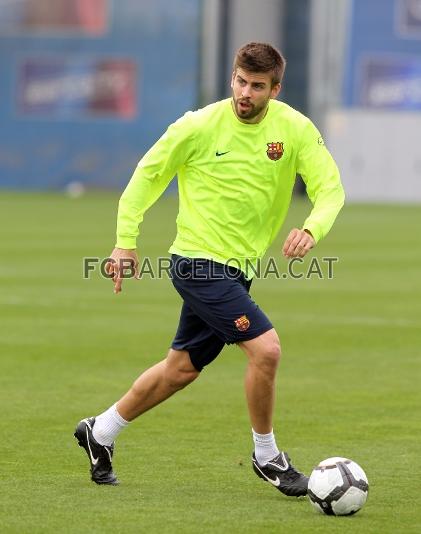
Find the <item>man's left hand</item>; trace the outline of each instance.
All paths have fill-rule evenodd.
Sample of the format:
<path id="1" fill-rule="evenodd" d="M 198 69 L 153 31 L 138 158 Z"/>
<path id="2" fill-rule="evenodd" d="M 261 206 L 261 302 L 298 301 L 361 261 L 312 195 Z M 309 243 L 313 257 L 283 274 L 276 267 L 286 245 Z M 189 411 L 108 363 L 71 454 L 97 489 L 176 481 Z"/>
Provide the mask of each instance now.
<path id="1" fill-rule="evenodd" d="M 283 246 L 282 252 L 284 256 L 288 258 L 299 257 L 304 257 L 310 249 L 315 246 L 315 241 L 311 233 L 307 230 L 300 230 L 295 227 L 289 234 Z"/>

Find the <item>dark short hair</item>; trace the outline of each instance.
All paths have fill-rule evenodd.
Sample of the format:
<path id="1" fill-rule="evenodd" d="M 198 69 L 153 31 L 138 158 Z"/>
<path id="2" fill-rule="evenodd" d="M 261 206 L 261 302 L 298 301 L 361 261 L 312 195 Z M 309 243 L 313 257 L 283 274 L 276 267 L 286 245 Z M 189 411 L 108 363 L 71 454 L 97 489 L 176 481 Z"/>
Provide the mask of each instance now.
<path id="1" fill-rule="evenodd" d="M 257 42 L 251 42 L 241 47 L 237 52 L 234 59 L 233 70 L 235 71 L 238 67 L 246 71 L 256 73 L 271 73 L 272 79 L 272 87 L 281 82 L 285 71 L 286 64 L 286 60 L 278 50 L 269 44 Z"/>

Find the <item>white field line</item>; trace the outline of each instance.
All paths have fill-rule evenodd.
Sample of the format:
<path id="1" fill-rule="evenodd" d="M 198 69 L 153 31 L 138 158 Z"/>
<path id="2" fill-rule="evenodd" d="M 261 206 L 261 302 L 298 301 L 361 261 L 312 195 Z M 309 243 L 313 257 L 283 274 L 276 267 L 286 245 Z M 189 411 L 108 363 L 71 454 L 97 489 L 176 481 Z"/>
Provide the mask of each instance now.
<path id="1" fill-rule="evenodd" d="M 302 314 L 292 315 L 288 314 L 288 318 L 296 318 L 297 322 L 301 322 L 323 324 L 327 324 L 364 325 L 400 327 L 417 328 L 421 329 L 421 322 L 403 318 L 389 318 L 374 316 L 351 316 L 344 314 L 343 315 L 339 314 L 334 316 L 328 315 L 318 315 Z M 286 315 L 279 312 L 274 312 L 269 314 L 271 316 L 283 317 Z"/>
<path id="2" fill-rule="evenodd" d="M 401 317 L 392 318 L 364 315 L 355 315 L 339 314 L 335 315 L 303 314 L 300 313 L 295 315 L 288 314 L 288 319 L 295 318 L 298 324 L 304 322 L 309 323 L 326 324 L 357 325 L 368 326 L 366 325 L 396 327 L 419 328 L 421 331 L 421 322 Z M 46 308 L 60 305 L 64 308 L 92 309 L 92 305 L 86 302 L 76 302 L 72 300 L 67 301 L 59 298 L 55 299 L 41 298 L 25 298 L 18 296 L 4 296 L 0 298 L 0 305 L 18 306 L 29 305 Z M 139 312 L 145 309 L 157 308 L 155 303 L 151 302 L 146 304 L 141 302 L 137 303 L 130 302 L 127 306 L 134 309 Z M 288 311 L 283 312 L 272 310 L 267 313 L 271 317 L 284 318 Z M 167 312 L 173 313 L 172 306 L 168 305 Z M 159 306 L 164 307 L 161 302 Z"/>

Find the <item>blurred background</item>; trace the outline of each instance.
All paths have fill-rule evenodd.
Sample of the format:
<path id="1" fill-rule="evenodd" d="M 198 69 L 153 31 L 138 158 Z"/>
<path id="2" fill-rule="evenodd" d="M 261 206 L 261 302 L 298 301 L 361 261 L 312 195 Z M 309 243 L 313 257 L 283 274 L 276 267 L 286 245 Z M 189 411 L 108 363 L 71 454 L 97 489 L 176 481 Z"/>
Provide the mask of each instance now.
<path id="1" fill-rule="evenodd" d="M 0 0 L 0 186 L 9 189 L 34 190 L 66 190 L 75 196 L 90 188 L 121 189 L 127 182 L 138 160 L 166 129 L 167 125 L 184 113 L 230 94 L 229 81 L 233 55 L 238 47 L 251 40 L 267 41 L 279 47 L 287 58 L 288 65 L 281 99 L 310 116 L 322 132 L 341 169 L 349 201 L 421 201 L 421 5 L 419 0 L 157 0 Z"/>

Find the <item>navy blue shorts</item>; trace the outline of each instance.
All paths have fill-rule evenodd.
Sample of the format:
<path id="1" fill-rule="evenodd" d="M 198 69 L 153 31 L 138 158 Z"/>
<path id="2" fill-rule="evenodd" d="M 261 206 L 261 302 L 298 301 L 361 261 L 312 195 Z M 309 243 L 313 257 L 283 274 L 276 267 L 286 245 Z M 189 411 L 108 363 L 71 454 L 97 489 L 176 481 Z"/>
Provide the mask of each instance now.
<path id="1" fill-rule="evenodd" d="M 172 344 L 173 350 L 188 350 L 193 366 L 199 371 L 216 358 L 225 345 L 250 340 L 273 328 L 270 321 L 249 295 L 251 280 L 247 280 L 242 271 L 227 265 L 204 259 L 194 259 L 173 255 L 170 270 L 173 284 L 184 301 L 182 307 L 178 329 Z"/>

